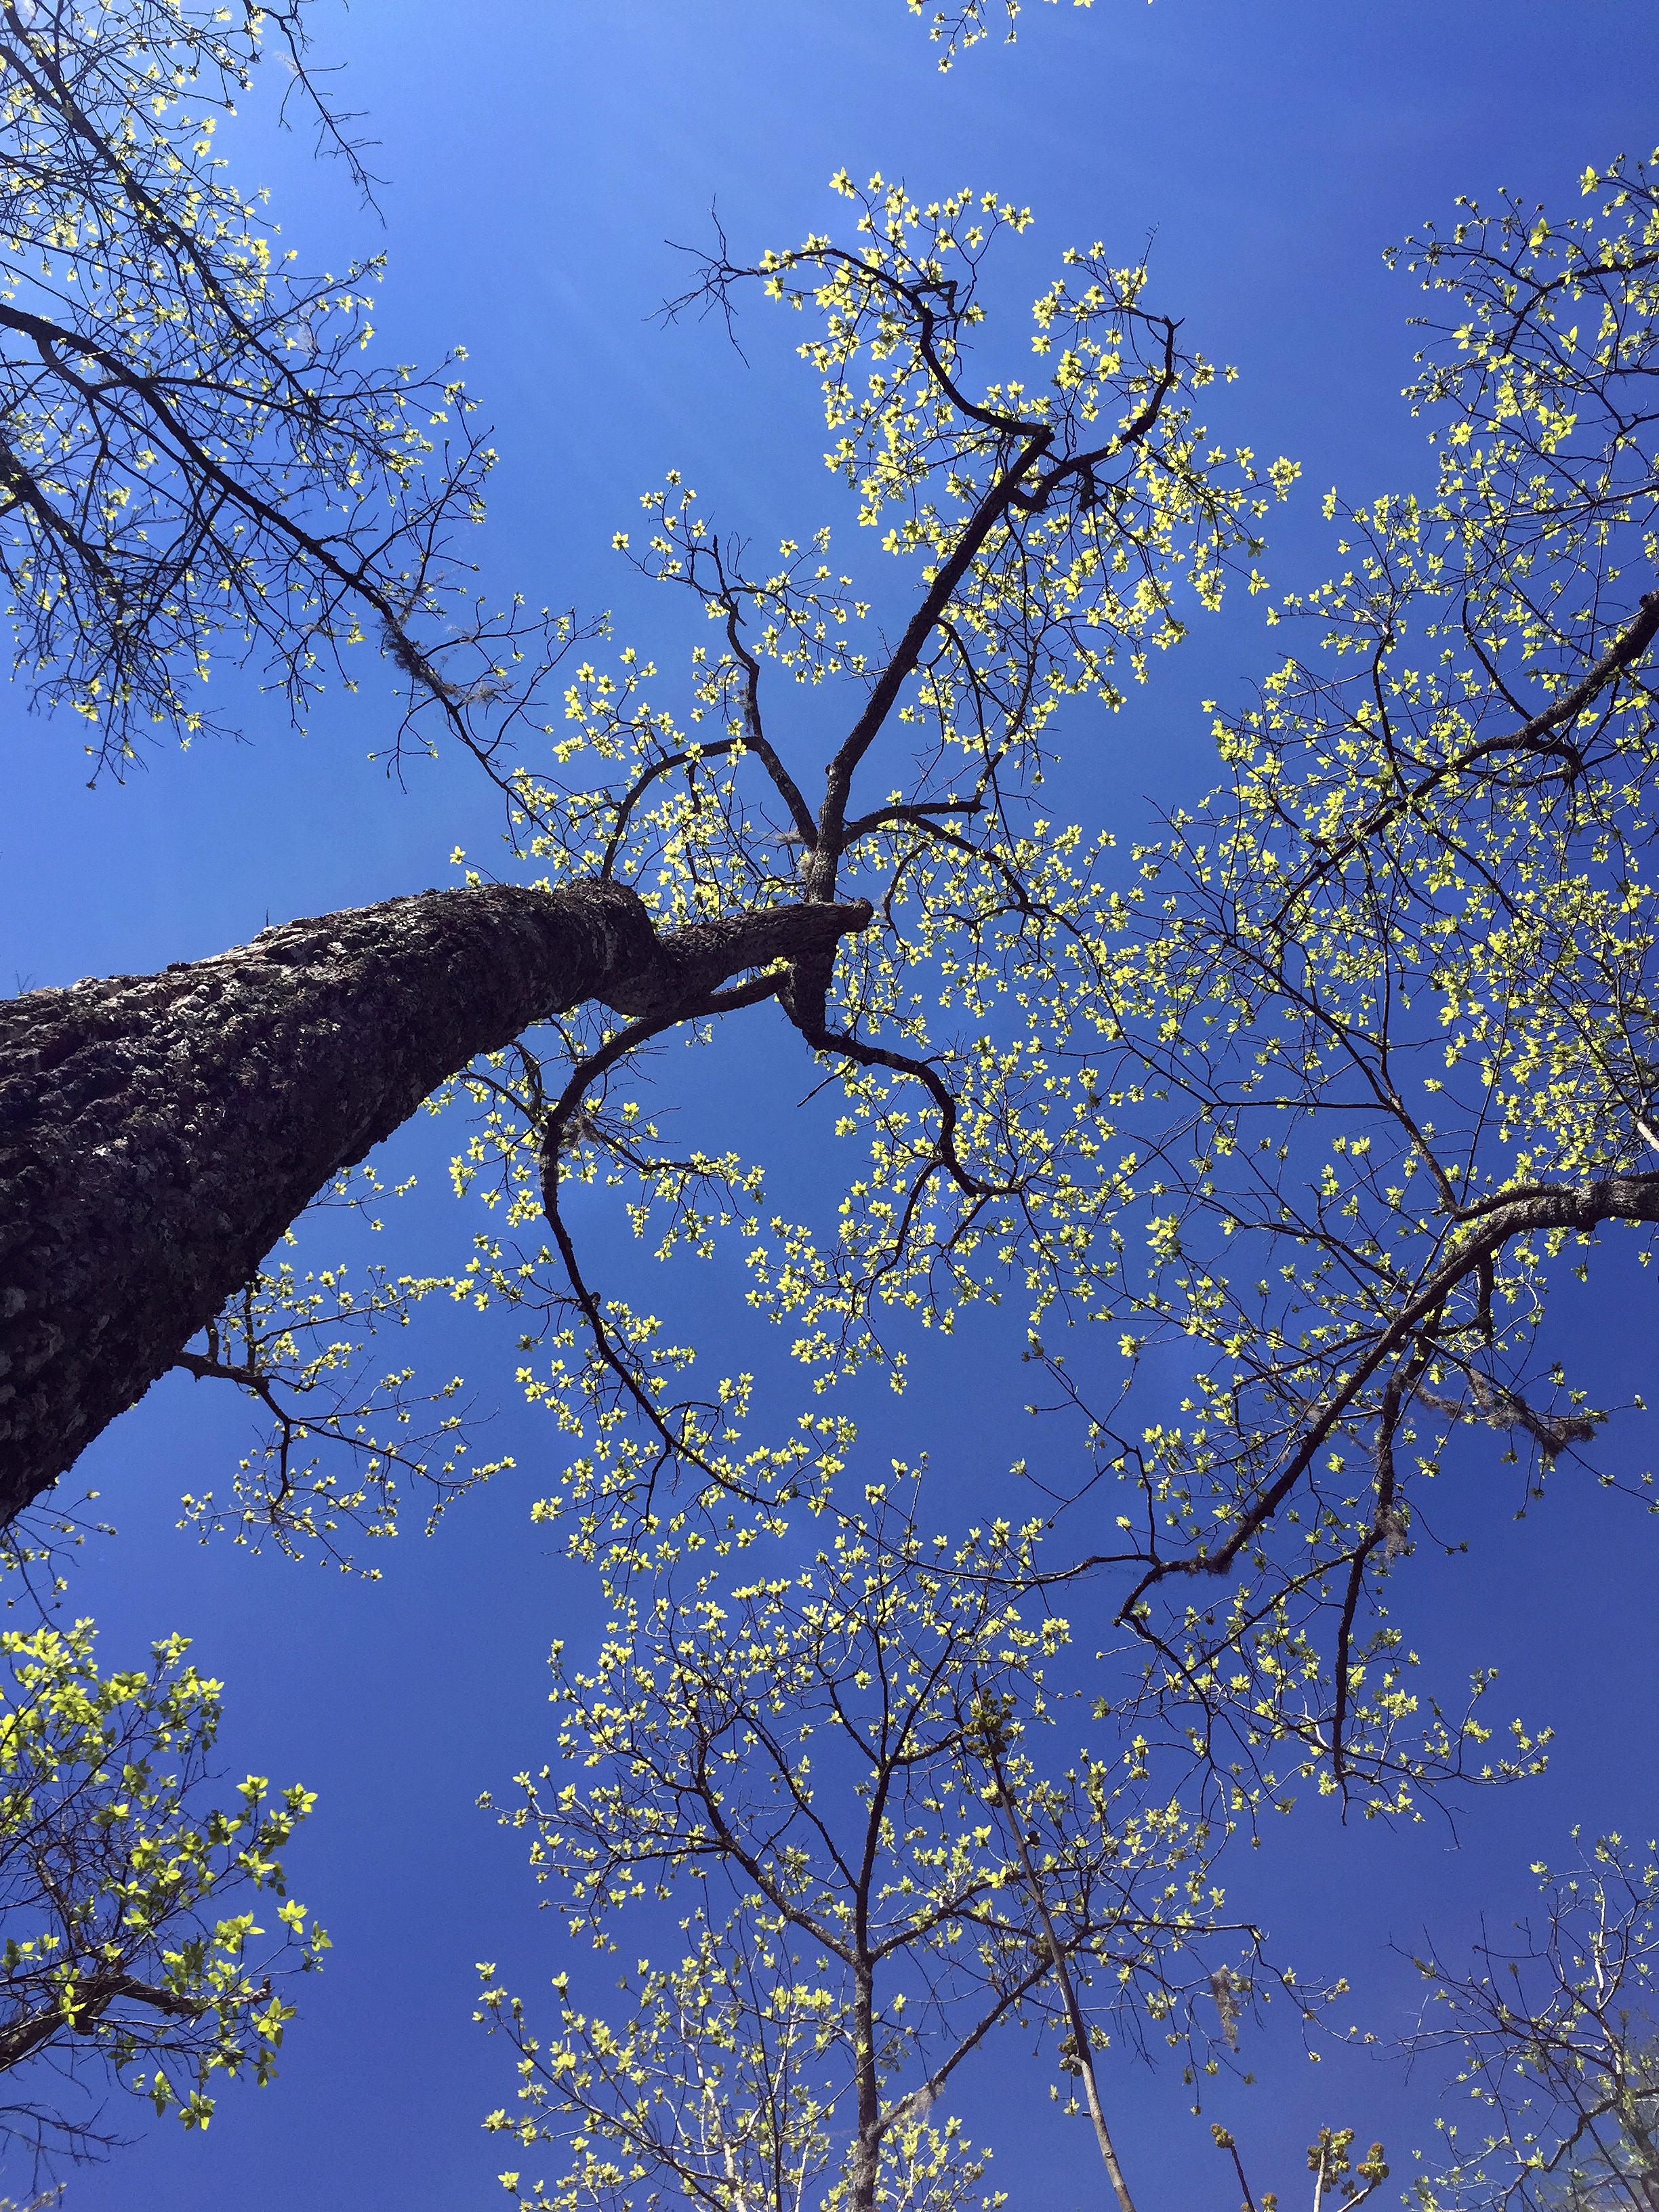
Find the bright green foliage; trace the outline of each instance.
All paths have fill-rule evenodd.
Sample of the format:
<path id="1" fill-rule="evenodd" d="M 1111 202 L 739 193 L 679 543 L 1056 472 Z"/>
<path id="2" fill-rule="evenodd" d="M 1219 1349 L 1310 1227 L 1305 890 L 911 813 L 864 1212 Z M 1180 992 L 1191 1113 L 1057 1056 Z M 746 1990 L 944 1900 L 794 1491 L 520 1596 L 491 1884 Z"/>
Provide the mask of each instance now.
<path id="1" fill-rule="evenodd" d="M 1369 2154 L 1356 2164 L 1352 2154 L 1356 2131 L 1351 2129 L 1334 2130 L 1323 2126 L 1316 2142 L 1308 2148 L 1308 2167 L 1316 2179 L 1313 2197 L 1314 2212 L 1319 2212 L 1328 2191 L 1337 2204 L 1358 2208 L 1389 2174 L 1381 2143 L 1372 2143 Z"/>
<path id="2" fill-rule="evenodd" d="M 521 1801 L 501 1817 L 532 1836 L 532 1860 L 571 1927 L 617 1960 L 634 1956 L 617 1916 L 638 1899 L 696 1898 L 681 1962 L 624 1977 L 631 2017 L 618 2026 L 578 2010 L 560 1976 L 560 2026 L 546 2042 L 487 1968 L 483 2015 L 520 2051 L 519 2112 L 489 2121 L 528 2146 L 549 2139 L 576 2154 L 568 2176 L 528 2200 L 562 2207 L 624 2201 L 791 2208 L 809 2180 L 854 2208 L 959 2203 L 955 2124 L 939 2136 L 923 2124 L 963 2061 L 1005 2023 L 1051 2028 L 1060 2071 L 1080 2074 L 1060 1978 L 1085 1990 L 1093 2047 L 1164 2042 L 1212 2072 L 1211 2007 L 1232 2043 L 1240 2000 L 1255 1978 L 1211 1963 L 1217 1950 L 1255 1959 L 1255 1931 L 1224 1928 L 1210 1868 L 1218 1834 L 1155 1786 L 1153 1751 L 1143 1739 L 1074 1749 L 1071 1698 L 1048 1686 L 1070 1640 L 1065 1621 L 1007 1595 L 1034 1575 L 1034 1533 L 995 1527 L 953 1547 L 878 1496 L 872 1516 L 844 1525 L 803 1571 L 767 1574 L 772 1547 L 748 1550 L 642 1607 L 622 1592 L 593 1674 L 553 1656 L 562 1765 L 520 1778 Z M 915 2162 L 950 2152 L 951 2179 L 918 2182 Z"/>
<path id="3" fill-rule="evenodd" d="M 1651 1846 L 1636 1857 L 1616 1834 L 1600 1840 L 1563 1875 L 1536 1864 L 1542 1909 L 1499 1937 L 1483 1934 L 1467 1971 L 1449 1968 L 1440 1951 L 1416 1962 L 1432 1991 L 1414 2043 L 1418 2051 L 1453 2052 L 1458 2068 L 1448 2092 L 1474 2119 L 1443 2121 L 1441 2154 L 1412 2193 L 1425 2212 L 1597 2212 L 1651 2203 L 1659 2187 L 1659 2055 L 1654 2041 L 1655 1972 L 1659 1968 L 1659 1873 Z"/>
<path id="4" fill-rule="evenodd" d="M 96 2142 L 90 2123 L 29 2097 L 30 2068 L 49 2059 L 59 2075 L 113 2075 L 164 2111 L 174 2104 L 187 2128 L 208 2124 L 221 2075 L 270 2081 L 292 2007 L 273 1986 L 273 1972 L 315 1969 L 329 1938 L 287 1895 L 280 1853 L 315 1801 L 302 1787 L 271 1795 L 263 1778 L 249 1777 L 226 1807 L 210 1804 L 202 1786 L 222 1708 L 218 1686 L 186 1662 L 187 1640 L 175 1636 L 155 1644 L 151 1668 L 100 1674 L 92 1624 L 0 1635 L 7 1674 L 0 1681 L 0 2065 L 11 2078 L 5 2126 L 46 2151 Z M 272 1946 L 259 1945 L 261 1901 L 280 1925 Z"/>
<path id="5" fill-rule="evenodd" d="M 520 2051 L 520 2115 L 490 2114 L 487 2128 L 514 2136 L 525 2150 L 546 2139 L 568 2142 L 574 2162 L 559 2181 L 526 2183 L 520 2170 L 499 2176 L 509 2194 L 527 2206 L 614 2212 L 694 2202 L 731 2212 L 795 2212 L 816 2188 L 835 2190 L 834 2109 L 826 2102 L 823 1990 L 795 1969 L 783 1931 L 752 1906 L 713 1932 L 695 1918 L 685 1928 L 690 1948 L 672 1970 L 641 1965 L 629 1984 L 632 2015 L 622 2029 L 573 2009 L 565 1976 L 557 1977 L 558 2039 L 545 2049 L 531 2030 L 520 2002 L 494 1982 L 495 1966 L 485 1966 L 481 2017 L 506 2033 Z M 987 2169 L 952 2118 L 936 2128 L 924 2117 L 900 2114 L 884 2133 L 877 2202 L 889 2212 L 952 2212 L 1006 2202 L 1006 2192 L 977 2190 Z"/>

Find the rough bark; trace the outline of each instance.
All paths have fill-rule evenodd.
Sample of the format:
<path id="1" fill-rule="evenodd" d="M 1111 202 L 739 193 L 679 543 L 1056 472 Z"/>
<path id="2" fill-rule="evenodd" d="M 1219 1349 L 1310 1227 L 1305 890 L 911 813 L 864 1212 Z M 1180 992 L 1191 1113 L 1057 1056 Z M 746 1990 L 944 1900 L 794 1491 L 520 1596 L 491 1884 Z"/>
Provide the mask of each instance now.
<path id="1" fill-rule="evenodd" d="M 695 1005 L 743 969 L 823 951 L 869 919 L 869 907 L 809 904 L 736 916 L 659 939 L 637 896 L 604 882 L 551 895 L 507 886 L 434 892 L 267 929 L 250 945 L 153 975 L 92 980 L 0 1004 L 0 1525 L 9 1522 L 151 1384 L 254 1270 L 295 1215 L 340 1170 L 358 1161 L 449 1076 L 546 1016 L 592 999 L 629 1016 L 658 1016 Z"/>

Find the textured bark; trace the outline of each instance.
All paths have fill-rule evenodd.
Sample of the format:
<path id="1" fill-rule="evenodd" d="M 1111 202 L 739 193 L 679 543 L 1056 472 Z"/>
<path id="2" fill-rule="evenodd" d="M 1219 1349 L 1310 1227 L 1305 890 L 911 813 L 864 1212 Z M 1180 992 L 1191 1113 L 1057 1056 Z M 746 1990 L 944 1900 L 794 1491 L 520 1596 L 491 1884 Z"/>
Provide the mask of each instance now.
<path id="1" fill-rule="evenodd" d="M 248 945 L 152 975 L 88 981 L 0 1003 L 0 1526 L 68 1468 L 94 1436 L 138 1398 L 244 1282 L 311 1197 L 394 1130 L 428 1094 L 479 1054 L 501 1048 L 536 1020 L 592 999 L 629 1016 L 658 1016 L 695 1005 L 743 969 L 823 950 L 869 920 L 868 906 L 804 905 L 737 916 L 659 939 L 640 900 L 623 886 L 599 883 L 550 895 L 506 886 L 435 892 L 268 929 Z"/>

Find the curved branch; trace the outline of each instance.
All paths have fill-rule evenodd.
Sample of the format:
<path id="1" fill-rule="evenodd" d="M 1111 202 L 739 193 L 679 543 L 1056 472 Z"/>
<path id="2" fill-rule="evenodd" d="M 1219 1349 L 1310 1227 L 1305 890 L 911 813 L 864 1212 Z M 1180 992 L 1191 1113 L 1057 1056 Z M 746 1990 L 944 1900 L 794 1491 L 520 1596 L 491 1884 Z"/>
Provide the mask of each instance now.
<path id="1" fill-rule="evenodd" d="M 1280 919 L 1299 896 L 1390 823 L 1401 813 L 1416 805 L 1443 780 L 1463 774 L 1484 759 L 1504 751 L 1522 750 L 1557 754 L 1575 764 L 1580 760 L 1577 748 L 1551 734 L 1575 720 L 1607 684 L 1642 657 L 1659 630 L 1659 589 L 1642 595 L 1639 612 L 1575 687 L 1516 731 L 1474 744 L 1430 769 L 1409 789 L 1373 808 L 1346 836 L 1324 847 L 1318 860 L 1288 889 L 1279 912 Z M 1309 833 L 1309 842 L 1323 845 L 1323 841 Z"/>
<path id="2" fill-rule="evenodd" d="M 1155 1562 L 1135 1584 L 1115 1617 L 1128 1624 L 1149 1588 L 1172 1574 L 1224 1573 L 1254 1534 L 1283 1504 L 1337 1423 L 1383 1364 L 1399 1352 L 1427 1316 L 1442 1306 L 1452 1291 L 1514 1237 L 1559 1230 L 1587 1231 L 1610 1219 L 1659 1224 L 1659 1177 L 1616 1176 L 1517 1200 L 1509 1211 L 1486 1222 L 1480 1237 L 1460 1244 L 1430 1276 L 1425 1285 L 1378 1336 L 1370 1351 L 1358 1357 L 1345 1382 L 1332 1394 L 1281 1474 L 1238 1519 L 1227 1540 L 1212 1553 Z"/>

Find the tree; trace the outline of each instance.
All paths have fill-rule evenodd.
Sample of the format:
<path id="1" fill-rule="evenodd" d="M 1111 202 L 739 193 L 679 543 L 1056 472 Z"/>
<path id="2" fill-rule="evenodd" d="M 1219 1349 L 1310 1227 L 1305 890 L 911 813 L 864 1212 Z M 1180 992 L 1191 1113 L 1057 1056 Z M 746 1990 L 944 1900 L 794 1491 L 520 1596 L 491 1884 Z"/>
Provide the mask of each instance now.
<path id="1" fill-rule="evenodd" d="M 453 568 L 457 526 L 477 520 L 491 452 L 472 431 L 455 361 L 431 378 L 360 365 L 379 261 L 354 264 L 340 278 L 299 276 L 255 198 L 244 198 L 214 153 L 216 123 L 252 85 L 262 51 L 275 43 L 292 76 L 289 95 L 315 117 L 320 146 L 343 155 L 367 191 L 367 173 L 307 68 L 302 0 L 273 9 L 18 0 L 0 9 L 0 237 L 6 275 L 0 305 L 0 564 L 12 597 L 15 673 L 33 684 L 37 704 L 80 716 L 94 772 L 135 763 L 149 725 L 189 742 L 213 723 L 198 688 L 216 662 L 264 656 L 264 678 L 301 717 L 331 671 L 351 684 L 342 654 L 368 625 L 408 678 L 410 716 L 435 707 L 452 732 L 488 759 L 474 710 L 500 689 L 488 671 L 536 634 L 560 647 L 560 623 L 481 625 Z M 428 653 L 416 632 L 442 619 L 450 639 Z"/>
<path id="2" fill-rule="evenodd" d="M 6 1631 L 0 1639 L 6 1670 L 0 1724 L 0 2065 L 10 2096 L 0 2113 L 6 2140 L 40 2156 L 85 2155 L 113 2139 L 36 2083 L 51 2072 L 86 2087 L 111 2078 L 198 2128 L 211 2119 L 218 2081 L 249 2071 L 266 2084 L 294 2009 L 272 1978 L 318 1968 L 329 1938 L 287 1894 L 280 1852 L 315 1801 L 302 1787 L 272 1794 L 263 1778 L 248 1777 L 227 1807 L 209 1801 L 206 1766 L 222 1715 L 221 1687 L 187 1662 L 187 1639 L 173 1635 L 154 1645 L 150 1668 L 100 1674 L 90 1621 L 64 1630 Z M 262 1954 L 256 1914 L 267 1902 L 281 1926 Z"/>
<path id="3" fill-rule="evenodd" d="M 586 1179 L 626 1188 L 640 1232 L 667 1252 L 737 1243 L 754 1304 L 786 1322 L 814 1395 L 867 1365 L 903 1364 L 919 1328 L 1017 1296 L 1066 1439 L 1040 1456 L 1058 1539 L 1021 1596 L 1122 1583 L 1109 1612 L 1140 1651 L 1105 1717 L 1132 1744 L 1170 1741 L 1194 1761 L 1193 1788 L 1245 1826 L 1304 1782 L 1403 1814 L 1448 1781 L 1534 1768 L 1541 1753 L 1519 1725 L 1502 1759 L 1477 1711 L 1425 1717 L 1399 1633 L 1381 1610 L 1423 1523 L 1422 1485 L 1467 1431 L 1492 1429 L 1543 1468 L 1589 1443 L 1600 1414 L 1542 1350 L 1543 1292 L 1603 1224 L 1659 1220 L 1650 868 L 1656 468 L 1644 382 L 1653 373 L 1659 193 L 1639 165 L 1590 176 L 1601 212 L 1553 229 L 1536 210 L 1473 211 L 1416 250 L 1431 293 L 1450 289 L 1455 320 L 1432 334 L 1417 403 L 1442 425 L 1439 478 L 1427 496 L 1331 501 L 1346 564 L 1336 582 L 1274 611 L 1319 623 L 1322 641 L 1265 683 L 1252 714 L 1218 716 L 1224 790 L 1135 852 L 1133 876 L 1114 882 L 1109 836 L 1049 813 L 1060 718 L 1085 721 L 1146 672 L 1232 571 L 1253 566 L 1268 503 L 1296 478 L 1213 446 L 1192 418 L 1215 373 L 1146 304 L 1145 268 L 1077 252 L 1036 302 L 1038 389 L 1024 351 L 988 383 L 970 379 L 970 349 L 988 335 L 981 267 L 1000 235 L 1025 226 L 996 194 L 927 204 L 879 179 L 834 181 L 855 216 L 850 243 L 815 236 L 743 265 L 722 240 L 684 306 L 730 311 L 744 285 L 817 319 L 804 347 L 863 525 L 883 529 L 896 583 L 865 589 L 830 561 L 827 533 L 754 564 L 676 477 L 648 499 L 641 566 L 710 617 L 681 709 L 661 705 L 653 666 L 565 665 L 580 634 L 570 618 L 462 623 L 458 651 L 428 650 L 447 518 L 473 512 L 477 458 L 410 464 L 404 430 L 375 463 L 396 516 L 423 519 L 328 568 L 318 531 L 295 538 L 306 501 L 343 497 L 337 475 L 295 485 L 256 557 L 297 562 L 301 605 L 272 617 L 310 658 L 378 641 L 406 685 L 405 713 L 465 745 L 505 795 L 510 866 L 529 882 L 485 884 L 270 932 L 252 948 L 154 977 L 33 994 L 7 1010 L 14 1512 L 169 1363 L 240 1383 L 277 1406 L 282 1332 L 254 1325 L 283 1299 L 262 1256 L 296 1212 L 428 1095 L 443 1090 L 481 1115 L 457 1160 L 496 1206 L 468 1269 L 481 1305 L 505 1306 L 544 1359 L 521 1370 L 570 1443 L 570 1462 L 540 1504 L 620 1589 L 656 1566 L 665 1517 L 702 1525 L 732 1547 L 767 1533 L 801 1494 L 856 1527 L 841 1489 L 852 1428 L 843 1418 L 754 1443 L 742 1374 L 683 1380 L 687 1354 L 608 1293 L 576 1247 L 561 1194 Z M 732 1153 L 669 1152 L 635 1087 L 640 1054 L 673 1027 L 712 1043 L 728 1017 L 774 1002 L 839 1091 L 839 1140 L 860 1140 L 828 1234 L 761 1207 L 759 1169 Z M 721 2160 L 764 2151 L 775 2193 L 818 2157 L 821 2090 L 795 2032 L 757 2027 L 750 1936 L 782 1942 L 763 1884 L 695 1936 L 624 2035 L 659 2074 L 699 1986 L 716 1994 L 699 2065 L 734 2051 L 735 2135 L 726 2106 L 677 2112 L 630 2154 L 714 2185 Z M 820 786 L 775 701 L 839 685 L 849 700 Z M 840 2033 L 858 2075 L 855 2188 L 878 2192 L 885 2128 L 867 2090 L 872 2034 Z M 1021 1937 L 1091 2086 L 1091 2037 L 1065 1992 L 1066 1938 Z M 264 446 L 224 454 L 187 437 L 167 448 L 186 505 L 216 471 L 253 482 Z M 59 556 L 110 637 L 125 640 L 115 555 Z M 356 387 L 258 385 L 280 455 L 283 422 L 314 405 L 349 424 Z M 311 1506 L 281 1452 L 242 1509 L 303 1535 Z M 164 645 L 130 696 L 173 711 Z M 615 1820 L 645 1818 L 661 1774 L 630 1777 Z M 698 1711 L 659 1714 L 654 1734 L 678 1756 Z M 1349 2145 L 1321 2139 L 1322 2190 Z"/>
<path id="4" fill-rule="evenodd" d="M 795 305 L 816 298 L 829 334 L 815 349 L 842 465 L 869 520 L 897 506 L 889 546 L 921 568 L 923 590 L 895 647 L 872 659 L 850 641 L 858 606 L 821 559 L 788 548 L 776 574 L 750 579 L 681 491 L 656 495 L 648 569 L 690 589 L 722 627 L 726 650 L 695 668 L 699 696 L 723 733 L 687 744 L 669 719 L 584 665 L 566 705 L 580 730 L 555 753 L 598 756 L 605 782 L 570 792 L 517 767 L 507 776 L 514 845 L 553 869 L 539 890 L 489 885 L 270 933 L 246 952 L 149 978 L 30 994 L 6 1008 L 6 1261 L 12 1292 L 4 1383 L 13 1513 L 185 1348 L 306 1201 L 448 1078 L 553 1012 L 595 999 L 633 1018 L 621 1031 L 599 1030 L 568 1077 L 528 1069 L 514 1171 L 535 1177 L 600 1363 L 672 1450 L 699 1455 L 686 1421 L 658 1410 L 635 1347 L 605 1322 L 557 1217 L 557 1162 L 593 1085 L 666 1029 L 777 1000 L 809 1047 L 857 1073 L 915 1082 L 931 1103 L 930 1133 L 898 1170 L 915 1187 L 898 1245 L 932 1229 L 921 1198 L 944 1188 L 975 1218 L 989 1207 L 1036 1222 L 1041 1198 L 1018 1164 L 1010 1181 L 961 1157 L 957 1099 L 932 1059 L 870 1041 L 907 967 L 931 955 L 928 895 L 977 902 L 988 951 L 1012 966 L 1024 953 L 1002 931 L 1009 896 L 1054 862 L 1042 840 L 1011 858 L 1015 818 L 1030 808 L 1047 723 L 1068 695 L 1119 701 L 1110 667 L 1180 637 L 1173 592 L 1183 570 L 1210 604 L 1267 502 L 1247 458 L 1202 452 L 1186 400 L 1213 372 L 1177 350 L 1176 325 L 1139 306 L 1146 273 L 1081 254 L 1037 304 L 1038 342 L 1064 348 L 1052 390 L 1030 400 L 1013 384 L 974 401 L 957 384 L 959 350 L 979 321 L 977 269 L 997 234 L 1026 219 L 988 194 L 922 209 L 881 182 L 862 196 L 843 178 L 869 246 L 859 254 L 817 240 L 747 272 L 718 258 L 702 288 L 717 302 L 751 275 Z M 855 708 L 815 812 L 764 728 L 761 664 L 744 636 L 790 678 L 853 684 Z M 873 902 L 840 892 L 848 871 L 885 886 L 880 940 L 837 975 L 835 948 L 869 928 Z M 917 770 L 890 757 L 919 716 L 934 734 Z M 853 391 L 852 365 L 864 349 L 891 364 L 866 398 Z M 920 893 L 921 942 L 906 944 L 893 901 Z M 477 701 L 432 696 L 464 720 Z M 673 1170 L 639 1156 L 647 1184 Z"/>
<path id="5" fill-rule="evenodd" d="M 617 1917 L 637 1899 L 695 1900 L 678 1965 L 639 1965 L 633 2017 L 620 2027 L 580 2011 L 558 1974 L 559 2029 L 547 2039 L 487 1966 L 481 2016 L 520 2053 L 519 2110 L 486 2123 L 528 2148 L 550 2140 L 575 2155 L 564 2179 L 515 2193 L 536 2205 L 701 2203 L 731 2212 L 788 2212 L 823 2188 L 851 2209 L 955 2204 L 979 2172 L 954 2122 L 941 2134 L 928 2120 L 963 2063 L 1012 2025 L 1036 2028 L 1084 2097 L 1116 2203 L 1133 2212 L 1096 2072 L 1111 2025 L 1131 2051 L 1156 2039 L 1183 2051 L 1190 2080 L 1212 2057 L 1211 2009 L 1232 2047 L 1245 1994 L 1261 1984 L 1257 1931 L 1223 1922 L 1212 1861 L 1228 1819 L 1184 1808 L 1152 1747 L 1049 1749 L 1073 1699 L 1050 1684 L 1070 1638 L 1067 1622 L 1013 1595 L 1033 1583 L 1036 1530 L 994 1527 L 956 1546 L 921 1535 L 913 1507 L 874 1492 L 869 1518 L 842 1528 L 805 1570 L 782 1573 L 774 1545 L 728 1546 L 730 1567 L 669 1569 L 647 1606 L 618 1589 L 597 1672 L 586 1674 L 554 1650 L 560 1765 L 525 1776 L 504 1821 L 530 1833 L 538 1881 L 552 1884 L 571 1932 L 617 1954 Z"/>
<path id="6" fill-rule="evenodd" d="M 1382 2142 L 1373 2142 L 1367 2155 L 1356 2164 L 1352 2154 L 1355 2130 L 1324 2128 L 1307 2152 L 1308 2171 L 1313 2175 L 1312 2212 L 1322 2212 L 1328 2190 L 1336 2191 L 1335 2200 L 1346 2212 L 1354 2212 L 1389 2177 Z M 1211 2130 L 1216 2146 L 1230 2156 L 1243 2194 L 1243 2212 L 1255 2212 L 1255 2203 L 1237 2142 L 1230 2130 L 1217 2123 Z M 1263 2192 L 1261 2212 L 1278 2212 L 1279 2198 L 1275 2192 Z"/>
<path id="7" fill-rule="evenodd" d="M 929 0 L 905 0 L 911 13 L 927 20 L 930 39 L 940 46 L 939 66 L 942 72 L 948 72 L 958 55 L 992 34 L 990 21 L 999 13 L 992 0 L 949 0 L 949 4 L 930 8 Z M 1021 0 L 1000 0 L 1007 24 L 1006 42 L 1015 43 Z M 1073 5 L 1091 6 L 1092 0 L 1073 0 Z"/>
<path id="8" fill-rule="evenodd" d="M 1109 1297 L 1130 1364 L 1154 1343 L 1200 1347 L 1162 1423 L 1138 1384 L 1122 1420 L 1109 1393 L 1054 1368 L 1062 1398 L 1085 1414 L 1097 1465 L 1127 1480 L 1146 1535 L 1109 1553 L 1139 1570 L 1118 1618 L 1139 1625 L 1171 1686 L 1215 1722 L 1231 1680 L 1239 1734 L 1256 1742 L 1264 1698 L 1343 1790 L 1352 1784 L 1355 1691 L 1395 1638 L 1354 1641 L 1384 1575 L 1413 1545 L 1424 1493 L 1463 1429 L 1495 1431 L 1530 1467 L 1522 1507 L 1556 1459 L 1589 1443 L 1607 1416 L 1571 1387 L 1546 1329 L 1547 1293 L 1566 1273 L 1587 1279 L 1597 1231 L 1659 1222 L 1653 860 L 1659 488 L 1648 392 L 1659 355 L 1659 192 L 1648 169 L 1623 163 L 1583 181 L 1600 209 L 1563 224 L 1510 203 L 1408 248 L 1432 301 L 1450 294 L 1458 325 L 1432 331 L 1413 398 L 1436 422 L 1441 466 L 1434 494 L 1343 511 L 1332 496 L 1346 574 L 1284 611 L 1322 633 L 1318 656 L 1285 659 L 1252 713 L 1215 724 L 1231 781 L 1143 853 L 1116 980 L 1114 1099 L 1145 1090 L 1169 1115 L 1135 1122 L 1148 1166 L 1150 1273 L 1124 1256 Z M 1283 1662 L 1328 1622 L 1330 1699 L 1310 1705 L 1301 1674 Z"/>
<path id="9" fill-rule="evenodd" d="M 269 930 L 244 951 L 148 976 L 33 993 L 0 1006 L 0 1179 L 6 1201 L 0 1236 L 9 1310 L 0 1327 L 0 1437 L 6 1448 L 3 1510 L 15 1516 L 213 1320 L 302 1207 L 477 1054 L 497 1049 L 558 1006 L 590 996 L 619 1000 L 647 1022 L 664 998 L 696 1016 L 733 972 L 863 922 L 865 909 L 843 904 L 768 912 L 658 938 L 643 903 L 623 886 L 601 883 L 555 896 L 508 887 L 438 894 Z"/>

